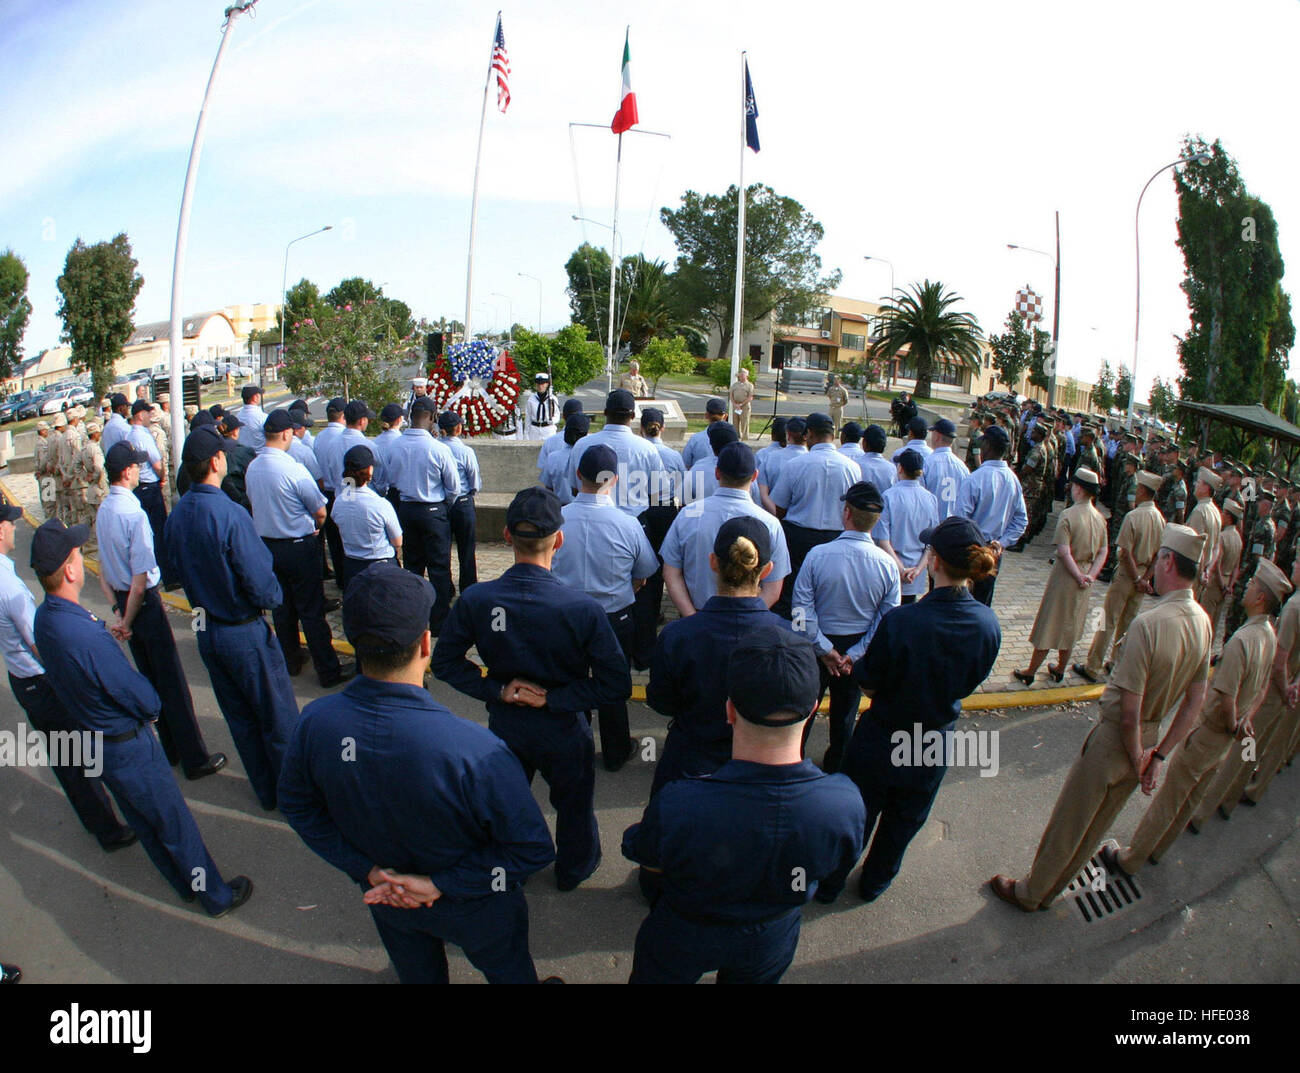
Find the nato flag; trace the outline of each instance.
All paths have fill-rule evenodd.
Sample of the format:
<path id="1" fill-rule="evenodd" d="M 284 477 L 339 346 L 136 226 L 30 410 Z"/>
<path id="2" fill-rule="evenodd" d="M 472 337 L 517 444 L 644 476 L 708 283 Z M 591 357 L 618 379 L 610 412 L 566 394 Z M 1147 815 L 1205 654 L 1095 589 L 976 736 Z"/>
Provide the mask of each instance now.
<path id="1" fill-rule="evenodd" d="M 756 122 L 758 111 L 746 58 L 745 63 L 745 98 L 744 102 L 746 121 L 746 143 L 749 148 L 756 152 L 760 150 L 760 145 Z"/>

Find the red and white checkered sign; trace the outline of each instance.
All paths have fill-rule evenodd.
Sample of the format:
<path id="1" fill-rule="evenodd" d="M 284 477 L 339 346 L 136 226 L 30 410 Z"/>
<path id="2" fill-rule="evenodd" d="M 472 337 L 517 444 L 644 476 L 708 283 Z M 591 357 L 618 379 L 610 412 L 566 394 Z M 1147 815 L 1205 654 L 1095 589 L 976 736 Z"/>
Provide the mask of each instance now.
<path id="1" fill-rule="evenodd" d="M 1043 316 L 1043 298 L 1031 289 L 1026 287 L 1016 292 L 1015 311 L 1021 314 L 1027 322 L 1034 323 L 1041 320 Z"/>

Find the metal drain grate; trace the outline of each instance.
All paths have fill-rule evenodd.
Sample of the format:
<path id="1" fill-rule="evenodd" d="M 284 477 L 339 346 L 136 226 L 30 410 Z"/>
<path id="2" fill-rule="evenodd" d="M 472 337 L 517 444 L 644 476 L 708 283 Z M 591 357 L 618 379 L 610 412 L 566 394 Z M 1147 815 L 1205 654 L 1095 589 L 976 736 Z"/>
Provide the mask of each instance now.
<path id="1" fill-rule="evenodd" d="M 1121 874 L 1117 876 L 1107 872 L 1099 857 L 1094 855 L 1065 890 L 1066 895 L 1072 895 L 1085 923 L 1089 923 L 1110 916 L 1136 903 L 1142 896 L 1134 878 Z"/>

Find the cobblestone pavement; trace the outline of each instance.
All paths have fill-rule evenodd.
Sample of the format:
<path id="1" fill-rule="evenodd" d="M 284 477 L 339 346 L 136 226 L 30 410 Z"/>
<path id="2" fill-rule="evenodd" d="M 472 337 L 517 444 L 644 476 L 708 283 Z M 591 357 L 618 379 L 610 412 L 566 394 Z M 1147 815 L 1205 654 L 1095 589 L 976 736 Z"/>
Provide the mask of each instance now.
<path id="1" fill-rule="evenodd" d="M 994 609 L 1000 621 L 1003 636 L 1000 654 L 992 672 L 976 693 L 998 693 L 1057 687 L 1042 668 L 1033 687 L 1026 687 L 1012 677 L 1012 670 L 1027 666 L 1031 652 L 1029 635 L 1050 570 L 1054 549 L 1050 543 L 1056 520 L 1064 505 L 1058 502 L 1042 533 L 1021 553 L 1005 555 L 994 598 Z M 477 550 L 478 575 L 483 581 L 497 578 L 510 566 L 513 560 L 509 547 L 502 543 L 479 543 Z M 1107 586 L 1099 582 L 1090 596 L 1087 630 L 1072 654 L 1071 662 L 1084 662 L 1094 629 L 1099 628 Z M 29 475 L 6 475 L 4 482 L 36 517 L 42 517 L 34 478 Z M 340 612 L 332 612 L 328 617 L 336 638 L 343 639 Z M 666 594 L 663 605 L 665 622 L 678 616 Z M 1070 672 L 1061 685 L 1085 685 L 1089 683 Z M 326 582 L 326 597 L 341 595 L 333 582 Z M 645 685 L 646 672 L 633 672 L 634 684 Z M 452 578 L 457 576 L 456 556 L 453 549 Z M 1053 652 L 1047 662 L 1054 664 L 1056 657 Z M 1143 608 L 1155 601 L 1149 596 Z"/>

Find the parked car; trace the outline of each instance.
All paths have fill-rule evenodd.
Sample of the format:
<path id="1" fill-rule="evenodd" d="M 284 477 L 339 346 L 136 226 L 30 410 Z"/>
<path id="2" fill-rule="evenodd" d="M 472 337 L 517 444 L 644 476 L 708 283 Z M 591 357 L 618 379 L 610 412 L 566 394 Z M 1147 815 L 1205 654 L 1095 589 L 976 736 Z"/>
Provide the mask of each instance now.
<path id="1" fill-rule="evenodd" d="M 250 378 L 255 374 L 252 365 L 235 360 L 221 360 L 215 363 L 215 374 L 217 379 L 224 379 L 228 373 L 239 379 Z"/>
<path id="2" fill-rule="evenodd" d="M 212 383 L 216 378 L 216 369 L 212 363 L 190 359 L 182 362 L 182 378 L 197 374 L 203 383 Z M 170 364 L 166 362 L 159 362 L 153 367 L 152 380 L 168 379 L 170 375 Z"/>
<path id="3" fill-rule="evenodd" d="M 32 390 L 25 390 L 12 395 L 0 405 L 0 424 L 6 423 L 17 420 L 18 410 L 32 399 L 36 393 Z"/>
<path id="4" fill-rule="evenodd" d="M 72 399 L 79 389 L 66 387 L 51 392 L 44 396 L 39 408 L 39 414 L 43 416 L 55 414 L 69 409 L 77 403 Z"/>
<path id="5" fill-rule="evenodd" d="M 42 405 L 48 396 L 49 392 L 41 391 L 33 394 L 28 400 L 17 407 L 15 411 L 17 420 L 21 420 L 38 416 Z"/>

